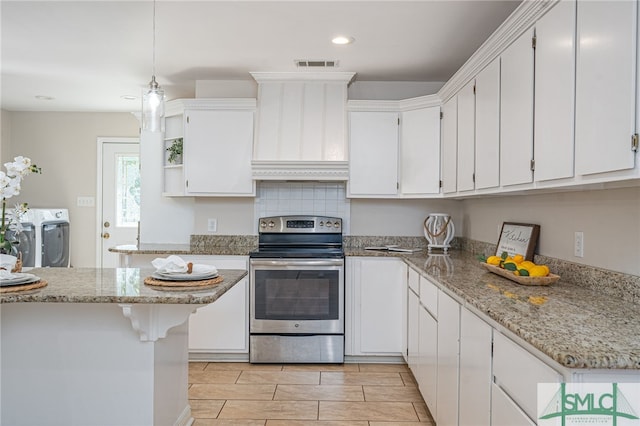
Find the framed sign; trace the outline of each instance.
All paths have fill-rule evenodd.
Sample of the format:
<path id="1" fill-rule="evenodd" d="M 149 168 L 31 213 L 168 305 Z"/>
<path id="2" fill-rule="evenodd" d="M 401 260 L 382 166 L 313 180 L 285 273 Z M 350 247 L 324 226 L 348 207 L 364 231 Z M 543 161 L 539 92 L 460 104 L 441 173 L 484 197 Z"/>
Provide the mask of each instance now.
<path id="1" fill-rule="evenodd" d="M 496 256 L 501 256 L 503 252 L 507 252 L 510 257 L 519 254 L 524 256 L 526 260 L 532 261 L 540 230 L 540 225 L 507 222 L 503 222 L 501 231 L 496 250 Z"/>

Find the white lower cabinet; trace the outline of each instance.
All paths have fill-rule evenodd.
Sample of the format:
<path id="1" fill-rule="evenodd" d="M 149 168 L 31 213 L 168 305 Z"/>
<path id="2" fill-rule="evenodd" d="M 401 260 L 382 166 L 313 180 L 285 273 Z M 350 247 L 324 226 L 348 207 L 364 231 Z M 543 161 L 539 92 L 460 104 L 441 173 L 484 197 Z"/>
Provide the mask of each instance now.
<path id="1" fill-rule="evenodd" d="M 248 299 L 249 288 L 247 276 L 242 281 L 238 283 L 221 297 L 213 303 L 202 307 L 190 316 L 188 346 L 191 358 L 206 359 L 207 354 L 248 354 Z M 248 258 L 244 256 L 181 256 L 184 260 L 196 263 L 209 264 L 219 269 L 248 269 Z"/>
<path id="2" fill-rule="evenodd" d="M 458 425 L 458 395 L 459 373 L 460 323 L 460 304 L 441 290 L 438 295 L 438 318 L 437 341 L 437 393 L 436 414 L 433 414 L 437 424 L 441 426 Z"/>
<path id="3" fill-rule="evenodd" d="M 412 281 L 417 281 L 419 278 L 416 271 L 409 267 L 409 278 L 407 288 L 407 326 L 406 330 L 407 336 L 407 342 L 406 361 L 410 369 L 414 372 L 417 367 L 419 358 L 419 319 L 420 311 L 419 288 L 417 284 L 412 284 Z"/>
<path id="4" fill-rule="evenodd" d="M 400 258 L 347 257 L 345 273 L 345 355 L 357 355 L 366 356 L 370 355 L 395 356 L 400 356 L 404 350 L 402 334 L 403 328 L 403 296 L 406 292 L 407 265 Z"/>
<path id="5" fill-rule="evenodd" d="M 493 384 L 491 388 L 491 426 L 534 426 L 535 424 L 518 406 L 499 386 Z"/>
<path id="6" fill-rule="evenodd" d="M 531 419 L 537 418 L 537 383 L 560 383 L 563 379 L 560 374 L 519 345 L 501 333 L 495 332 L 494 337 L 493 362 L 494 391 L 498 386 L 504 394 Z"/>
<path id="7" fill-rule="evenodd" d="M 460 319 L 459 400 L 459 414 L 458 425 L 463 426 L 490 426 L 491 412 L 491 387 L 492 365 L 491 349 L 492 345 L 492 327 L 467 309 L 463 307 L 461 310 Z"/>
<path id="8" fill-rule="evenodd" d="M 419 335 L 418 350 L 417 369 L 413 372 L 424 400 L 432 415 L 435 419 L 437 415 L 437 407 L 436 403 L 437 393 L 437 347 L 438 325 L 437 321 L 422 303 L 419 307 Z"/>

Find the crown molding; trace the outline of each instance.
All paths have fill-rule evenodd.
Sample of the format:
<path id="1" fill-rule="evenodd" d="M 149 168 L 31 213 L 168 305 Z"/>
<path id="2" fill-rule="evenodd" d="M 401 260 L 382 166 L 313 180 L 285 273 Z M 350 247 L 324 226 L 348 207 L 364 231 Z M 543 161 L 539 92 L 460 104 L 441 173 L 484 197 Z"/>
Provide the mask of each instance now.
<path id="1" fill-rule="evenodd" d="M 166 102 L 165 107 L 165 116 L 171 116 L 180 114 L 187 110 L 255 110 L 257 106 L 257 102 L 255 98 L 197 98 L 193 99 L 177 99 Z"/>
<path id="2" fill-rule="evenodd" d="M 347 111 L 378 111 L 399 112 L 412 110 L 427 107 L 440 106 L 441 102 L 439 96 L 436 94 L 400 100 L 349 100 L 347 103 Z"/>
<path id="3" fill-rule="evenodd" d="M 504 51 L 508 46 L 533 25 L 545 13 L 561 0 L 524 0 L 516 9 L 476 51 L 465 63 L 445 84 L 438 93 L 438 97 L 445 102 L 459 91 L 473 78 Z"/>

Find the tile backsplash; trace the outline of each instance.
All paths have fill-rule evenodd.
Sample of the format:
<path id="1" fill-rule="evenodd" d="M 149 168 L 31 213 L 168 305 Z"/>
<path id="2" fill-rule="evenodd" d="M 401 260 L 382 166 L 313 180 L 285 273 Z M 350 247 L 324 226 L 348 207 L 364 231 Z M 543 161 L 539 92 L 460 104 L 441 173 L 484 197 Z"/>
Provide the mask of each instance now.
<path id="1" fill-rule="evenodd" d="M 342 182 L 274 182 L 265 181 L 257 183 L 257 195 L 255 201 L 255 218 L 270 216 L 287 215 L 321 215 L 341 218 L 343 222 L 343 233 L 348 235 L 350 227 L 350 203 L 346 196 L 346 184 Z"/>

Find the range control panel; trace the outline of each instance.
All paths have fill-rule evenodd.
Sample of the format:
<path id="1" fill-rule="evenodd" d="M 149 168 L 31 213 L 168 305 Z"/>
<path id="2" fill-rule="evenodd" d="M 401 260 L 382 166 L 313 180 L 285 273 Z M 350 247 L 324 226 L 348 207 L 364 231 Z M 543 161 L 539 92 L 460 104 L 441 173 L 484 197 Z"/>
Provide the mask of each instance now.
<path id="1" fill-rule="evenodd" d="M 318 216 L 275 216 L 273 217 L 259 218 L 259 233 L 342 233 L 342 218 Z"/>

